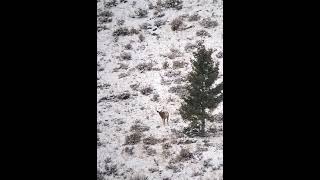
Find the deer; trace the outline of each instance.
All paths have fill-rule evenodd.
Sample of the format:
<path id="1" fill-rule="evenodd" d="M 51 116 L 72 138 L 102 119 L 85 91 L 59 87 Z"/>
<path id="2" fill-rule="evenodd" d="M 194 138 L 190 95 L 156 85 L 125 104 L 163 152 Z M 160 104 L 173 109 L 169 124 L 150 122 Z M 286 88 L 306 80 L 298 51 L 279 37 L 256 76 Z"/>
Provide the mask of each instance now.
<path id="1" fill-rule="evenodd" d="M 167 125 L 169 125 L 168 120 L 169 122 L 169 113 L 166 111 L 162 111 L 164 110 L 158 111 L 156 108 L 156 110 L 159 114 L 163 122 L 164 127 L 165 126 L 165 122 L 167 119 Z"/>

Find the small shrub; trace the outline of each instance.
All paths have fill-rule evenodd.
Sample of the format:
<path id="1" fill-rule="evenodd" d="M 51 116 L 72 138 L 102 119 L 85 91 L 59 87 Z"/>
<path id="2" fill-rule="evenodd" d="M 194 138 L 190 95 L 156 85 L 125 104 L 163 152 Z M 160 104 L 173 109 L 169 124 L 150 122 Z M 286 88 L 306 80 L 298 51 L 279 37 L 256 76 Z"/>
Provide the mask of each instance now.
<path id="1" fill-rule="evenodd" d="M 105 180 L 104 175 L 104 173 L 99 170 L 97 170 L 97 180 Z"/>
<path id="2" fill-rule="evenodd" d="M 218 26 L 218 22 L 213 20 L 212 21 L 210 17 L 207 18 L 204 18 L 201 22 L 200 20 L 200 25 L 204 27 L 205 28 L 213 28 L 217 26 Z"/>
<path id="3" fill-rule="evenodd" d="M 211 37 L 211 36 L 207 31 L 203 30 L 200 30 L 196 32 L 196 35 L 198 36 L 205 37 L 203 36 Z"/>
<path id="4" fill-rule="evenodd" d="M 124 151 L 130 155 L 131 155 L 135 154 L 133 152 L 134 146 L 130 147 L 125 147 Z"/>
<path id="5" fill-rule="evenodd" d="M 183 132 L 180 131 L 175 129 L 172 129 L 171 131 L 173 135 L 177 138 L 183 138 L 184 136 Z"/>
<path id="6" fill-rule="evenodd" d="M 170 87 L 168 91 L 168 92 L 173 93 L 181 97 L 182 97 L 186 96 L 187 92 L 186 88 L 184 87 L 186 86 L 178 85 L 176 86 Z"/>
<path id="7" fill-rule="evenodd" d="M 149 137 L 148 137 L 144 139 L 143 138 L 143 143 L 149 145 L 154 145 L 158 143 L 160 141 L 152 136 L 151 136 Z"/>
<path id="8" fill-rule="evenodd" d="M 180 18 L 185 19 L 189 17 L 189 14 L 183 14 L 179 16 Z"/>
<path id="9" fill-rule="evenodd" d="M 151 29 L 151 25 L 152 26 L 150 23 L 146 22 L 140 25 L 141 30 L 142 29 Z"/>
<path id="10" fill-rule="evenodd" d="M 128 44 L 124 46 L 126 50 L 131 50 L 132 49 L 132 45 L 130 44 Z"/>
<path id="11" fill-rule="evenodd" d="M 142 18 L 147 17 L 148 13 L 148 11 L 140 8 L 139 7 L 136 11 L 135 9 L 135 13 L 138 18 Z"/>
<path id="12" fill-rule="evenodd" d="M 105 167 L 106 175 L 110 176 L 111 175 L 117 175 L 118 169 L 117 170 L 117 165 L 116 164 L 112 165 L 106 164 Z"/>
<path id="13" fill-rule="evenodd" d="M 117 6 L 118 4 L 116 0 L 106 0 L 108 1 L 104 1 L 104 6 L 105 8 L 109 8 Z"/>
<path id="14" fill-rule="evenodd" d="M 131 35 L 135 34 L 139 34 L 139 30 L 135 29 L 136 28 L 131 28 L 130 33 Z"/>
<path id="15" fill-rule="evenodd" d="M 162 149 L 168 149 L 172 147 L 170 143 L 166 143 L 162 145 Z"/>
<path id="16" fill-rule="evenodd" d="M 216 114 L 212 116 L 209 118 L 207 119 L 211 122 L 223 122 L 223 114 L 221 113 L 217 114 Z"/>
<path id="17" fill-rule="evenodd" d="M 121 100 L 125 100 L 130 98 L 130 93 L 127 91 L 122 93 L 118 95 L 117 94 L 117 99 Z"/>
<path id="18" fill-rule="evenodd" d="M 183 1 L 181 0 L 167 0 L 163 3 L 162 4 L 160 0 L 160 2 L 163 7 L 168 8 L 173 8 L 178 10 L 182 9 L 182 5 Z"/>
<path id="19" fill-rule="evenodd" d="M 117 29 L 113 32 L 113 36 L 126 36 L 130 34 L 130 33 L 128 29 L 129 28 L 124 27 L 126 28 L 121 27 Z"/>
<path id="20" fill-rule="evenodd" d="M 102 132 L 98 127 L 97 129 L 97 133 L 102 133 Z"/>
<path id="21" fill-rule="evenodd" d="M 154 14 L 157 18 L 161 18 L 162 17 L 166 15 L 160 11 L 155 11 Z"/>
<path id="22" fill-rule="evenodd" d="M 121 19 L 122 20 L 117 20 L 117 25 L 120 26 L 124 24 L 125 20 Z"/>
<path id="23" fill-rule="evenodd" d="M 218 58 L 223 58 L 223 52 L 221 51 L 217 53 L 216 56 Z"/>
<path id="24" fill-rule="evenodd" d="M 179 118 L 175 118 L 171 120 L 173 123 L 178 123 L 179 122 Z"/>
<path id="25" fill-rule="evenodd" d="M 217 131 L 216 127 L 214 126 L 210 126 L 207 130 L 208 133 L 213 133 L 211 134 L 216 135 Z"/>
<path id="26" fill-rule="evenodd" d="M 174 83 L 179 84 L 183 84 L 181 83 L 186 82 L 186 78 L 185 77 L 181 77 L 176 79 L 175 78 Z"/>
<path id="27" fill-rule="evenodd" d="M 98 20 L 100 23 L 108 23 L 112 22 L 112 18 L 110 17 L 99 17 Z"/>
<path id="28" fill-rule="evenodd" d="M 168 54 L 168 58 L 171 59 L 175 59 L 177 57 L 181 57 L 182 55 L 182 53 L 177 49 L 172 48 L 170 49 L 171 53 Z"/>
<path id="29" fill-rule="evenodd" d="M 152 173 L 159 171 L 159 168 L 149 168 L 148 171 Z"/>
<path id="30" fill-rule="evenodd" d="M 148 177 L 144 175 L 137 175 L 130 177 L 130 179 L 128 180 L 148 180 Z"/>
<path id="31" fill-rule="evenodd" d="M 103 97 L 99 99 L 98 103 L 100 103 L 104 101 L 110 101 L 115 97 L 111 96 L 105 96 L 107 97 Z"/>
<path id="32" fill-rule="evenodd" d="M 203 172 L 195 172 L 190 176 L 193 177 L 198 176 L 202 176 L 203 174 Z"/>
<path id="33" fill-rule="evenodd" d="M 172 65 L 173 69 L 184 68 L 187 63 L 186 63 L 182 61 L 173 61 L 173 67 Z"/>
<path id="34" fill-rule="evenodd" d="M 178 145 L 181 144 L 190 144 L 195 143 L 198 141 L 196 140 L 186 139 L 188 140 L 181 140 L 177 143 Z"/>
<path id="35" fill-rule="evenodd" d="M 107 11 L 103 11 L 98 14 L 98 16 L 103 17 L 112 17 L 113 15 L 112 11 L 106 10 Z"/>
<path id="36" fill-rule="evenodd" d="M 124 52 L 120 54 L 120 58 L 123 60 L 131 60 L 132 58 L 131 53 L 127 52 Z"/>
<path id="37" fill-rule="evenodd" d="M 136 125 L 131 126 L 130 131 L 141 133 L 147 131 L 149 131 L 150 127 L 144 125 L 138 124 L 134 124 Z"/>
<path id="38" fill-rule="evenodd" d="M 187 149 L 182 148 L 180 151 L 179 155 L 178 155 L 176 160 L 178 161 L 182 161 L 191 160 L 189 159 L 193 158 L 193 154 Z"/>
<path id="39" fill-rule="evenodd" d="M 156 39 L 159 40 L 160 36 L 159 34 L 153 33 L 150 35 L 155 36 L 156 36 Z"/>
<path id="40" fill-rule="evenodd" d="M 180 30 L 181 30 L 182 25 L 183 27 L 183 22 L 181 18 L 179 17 L 174 19 L 173 19 L 171 23 L 170 22 L 171 28 L 171 30 L 175 31 Z"/>
<path id="41" fill-rule="evenodd" d="M 102 90 L 103 89 L 107 89 L 112 85 L 108 83 L 100 84 L 98 82 L 97 87 L 97 88 Z"/>
<path id="42" fill-rule="evenodd" d="M 191 43 L 187 43 L 185 47 L 184 48 L 185 51 L 188 52 L 189 52 L 197 48 L 197 45 Z"/>
<path id="43" fill-rule="evenodd" d="M 113 42 L 116 42 L 114 43 L 118 42 L 119 38 L 119 36 L 114 36 L 114 38 Z"/>
<path id="44" fill-rule="evenodd" d="M 163 70 L 164 69 L 166 69 L 170 66 L 169 65 L 168 61 L 165 61 L 162 65 Z"/>
<path id="45" fill-rule="evenodd" d="M 105 164 L 111 163 L 112 160 L 111 157 L 108 157 L 104 160 Z"/>
<path id="46" fill-rule="evenodd" d="M 152 98 L 151 97 L 151 101 L 156 102 L 160 101 L 159 100 L 159 96 L 160 98 L 159 94 L 154 94 Z"/>
<path id="47" fill-rule="evenodd" d="M 164 79 L 162 76 L 161 81 L 161 85 L 170 85 L 171 84 L 173 80 L 171 79 Z"/>
<path id="48" fill-rule="evenodd" d="M 171 164 L 173 163 L 168 163 L 170 164 L 166 166 L 166 169 L 170 169 L 173 170 L 174 173 L 180 172 L 181 171 L 178 166 Z"/>
<path id="49" fill-rule="evenodd" d="M 148 8 L 151 10 L 155 8 L 155 7 L 151 2 L 148 4 Z"/>
<path id="50" fill-rule="evenodd" d="M 162 20 L 160 19 L 155 21 L 154 22 L 154 26 L 158 27 L 162 27 L 161 26 L 166 24 L 166 20 Z"/>
<path id="51" fill-rule="evenodd" d="M 162 7 L 163 5 L 162 1 L 161 0 L 157 0 L 156 5 L 158 7 Z"/>
<path id="52" fill-rule="evenodd" d="M 190 17 L 189 15 L 188 21 L 191 21 L 189 22 L 194 21 L 198 21 L 201 17 L 197 14 L 199 13 L 194 13 L 196 14 L 192 14 Z"/>
<path id="53" fill-rule="evenodd" d="M 167 149 L 163 149 L 162 152 L 162 156 L 166 159 L 168 159 L 171 155 L 170 151 Z"/>
<path id="54" fill-rule="evenodd" d="M 97 146 L 98 148 L 103 146 L 103 145 L 100 140 L 99 136 L 97 136 Z"/>
<path id="55" fill-rule="evenodd" d="M 203 140 L 204 144 L 204 146 L 209 147 L 209 146 L 213 146 L 213 143 L 209 143 L 211 142 L 208 140 Z"/>
<path id="56" fill-rule="evenodd" d="M 107 26 L 103 25 L 97 25 L 97 32 L 104 31 L 102 30 L 107 30 L 108 29 Z"/>
<path id="57" fill-rule="evenodd" d="M 204 42 L 204 40 L 197 40 L 196 42 L 196 46 L 199 47 L 203 46 Z"/>
<path id="58" fill-rule="evenodd" d="M 181 71 L 178 71 L 170 70 L 168 71 L 164 74 L 164 75 L 168 77 L 176 77 L 180 75 L 181 75 Z"/>
<path id="59" fill-rule="evenodd" d="M 129 65 L 123 63 L 119 63 L 119 67 L 113 69 L 113 72 L 117 72 L 121 69 L 127 70 L 129 67 Z"/>
<path id="60" fill-rule="evenodd" d="M 98 66 L 97 71 L 101 72 L 99 71 L 104 71 L 104 68 L 103 67 L 99 67 Z"/>
<path id="61" fill-rule="evenodd" d="M 152 148 L 147 148 L 146 151 L 147 155 L 152 156 L 156 155 L 156 150 Z"/>
<path id="62" fill-rule="evenodd" d="M 161 56 L 168 57 L 170 59 L 175 59 L 177 57 L 181 57 L 183 55 L 178 49 L 172 48 L 170 49 L 170 53 L 164 54 L 160 54 Z"/>
<path id="63" fill-rule="evenodd" d="M 198 154 L 202 154 L 200 153 L 204 152 L 208 151 L 208 148 L 206 147 L 197 146 L 196 154 L 197 153 Z"/>
<path id="64" fill-rule="evenodd" d="M 145 38 L 141 33 L 138 38 L 139 38 L 140 42 L 142 42 L 146 39 Z"/>
<path id="65" fill-rule="evenodd" d="M 118 76 L 119 79 L 126 77 L 130 75 L 129 73 L 120 73 Z"/>
<path id="66" fill-rule="evenodd" d="M 133 90 L 137 91 L 140 85 L 141 84 L 138 83 L 130 85 L 130 88 Z"/>
<path id="67" fill-rule="evenodd" d="M 140 92 L 144 95 L 148 96 L 148 95 L 152 94 L 153 90 L 153 88 L 149 87 L 145 87 L 141 89 Z"/>
<path id="68" fill-rule="evenodd" d="M 156 5 L 158 7 L 162 7 L 163 5 L 162 1 L 161 0 L 157 0 Z"/>
<path id="69" fill-rule="evenodd" d="M 138 70 L 143 72 L 144 71 L 151 71 L 152 70 L 153 64 L 151 63 L 141 63 L 136 66 L 136 67 Z"/>
<path id="70" fill-rule="evenodd" d="M 102 56 L 106 56 L 106 53 L 98 50 L 97 53 L 98 57 L 99 55 Z"/>
<path id="71" fill-rule="evenodd" d="M 210 167 L 214 166 L 213 165 L 211 161 L 212 161 L 212 158 L 208 158 L 210 159 L 204 160 L 203 166 L 207 168 Z"/>
<path id="72" fill-rule="evenodd" d="M 139 143 L 141 140 L 142 134 L 139 132 L 134 132 L 134 133 L 128 136 L 126 136 L 125 141 L 125 145 L 133 145 Z"/>

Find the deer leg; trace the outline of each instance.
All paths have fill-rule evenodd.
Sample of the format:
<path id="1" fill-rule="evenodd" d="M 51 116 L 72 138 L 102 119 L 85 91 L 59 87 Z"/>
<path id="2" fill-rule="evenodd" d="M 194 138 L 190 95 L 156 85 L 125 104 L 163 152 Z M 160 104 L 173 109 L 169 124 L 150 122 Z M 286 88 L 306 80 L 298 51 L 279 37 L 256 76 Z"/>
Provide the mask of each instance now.
<path id="1" fill-rule="evenodd" d="M 165 127 L 165 119 L 161 119 L 163 120 L 163 124 Z"/>

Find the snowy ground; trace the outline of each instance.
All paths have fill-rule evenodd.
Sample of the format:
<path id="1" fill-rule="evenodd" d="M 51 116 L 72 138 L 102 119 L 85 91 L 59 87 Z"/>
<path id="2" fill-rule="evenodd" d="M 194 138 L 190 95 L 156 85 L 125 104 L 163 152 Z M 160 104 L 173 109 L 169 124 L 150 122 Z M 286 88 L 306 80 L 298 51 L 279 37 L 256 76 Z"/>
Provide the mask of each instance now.
<path id="1" fill-rule="evenodd" d="M 97 115 L 98 131 L 97 166 L 105 179 L 129 179 L 137 175 L 142 175 L 152 179 L 169 179 L 173 180 L 184 179 L 222 179 L 223 169 L 223 122 L 208 123 L 207 127 L 215 126 L 218 131 L 205 138 L 191 138 L 181 135 L 180 131 L 187 125 L 181 118 L 178 111 L 181 101 L 180 97 L 169 89 L 184 84 L 183 78 L 191 70 L 190 59 L 193 58 L 192 51 L 184 50 L 187 43 L 195 44 L 202 39 L 205 46 L 214 50 L 213 59 L 219 62 L 222 76 L 223 59 L 222 55 L 223 47 L 223 8 L 221 0 L 183 0 L 182 9 L 178 10 L 170 8 L 161 10 L 164 16 L 158 18 L 154 14 L 156 8 L 149 9 L 150 2 L 156 7 L 157 0 L 138 0 L 134 5 L 133 0 L 122 2 L 117 0 L 118 4 L 114 7 L 104 8 L 102 0 L 98 4 L 98 13 L 108 10 L 113 12 L 112 21 L 101 23 L 97 21 L 98 25 L 105 28 L 97 33 L 98 88 L 97 101 L 98 110 Z M 134 144 L 125 145 L 126 137 L 136 132 L 132 125 L 139 125 L 146 128 L 141 133 L 141 140 Z M 116 41 L 113 32 L 120 27 L 134 28 L 139 30 L 139 34 L 120 36 Z M 183 30 L 172 31 L 170 21 L 182 15 L 186 18 L 182 18 L 185 27 L 191 27 Z M 163 126 L 162 121 L 155 109 L 166 109 L 170 114 L 169 126 Z M 198 22 L 208 17 L 218 22 L 218 26 L 213 28 L 205 28 Z M 139 18 L 133 16 L 138 8 L 149 10 L 147 17 Z M 191 158 L 179 159 L 181 149 L 188 149 L 192 156 Z M 197 12 L 200 17 L 198 21 L 188 21 L 188 16 Z M 211 37 L 195 35 L 198 30 L 206 30 Z M 136 67 L 142 63 L 150 64 L 152 68 L 143 70 Z M 179 50 L 178 57 L 170 57 L 170 49 Z M 153 92 L 144 95 L 140 90 L 149 86 Z M 167 22 L 158 28 L 153 23 L 159 19 Z M 174 61 L 185 62 L 184 67 L 173 67 Z M 157 142 L 149 144 L 143 140 L 149 137 L 155 138 Z M 141 29 L 143 22 L 152 24 L 149 29 Z M 213 113 L 222 113 L 222 104 Z M 131 59 L 123 57 L 123 53 L 131 53 Z M 145 37 L 144 42 L 139 40 L 140 33 Z M 163 64 L 167 60 L 169 68 L 163 68 Z M 117 21 L 119 20 L 125 20 L 121 26 Z M 126 44 L 131 44 L 132 48 L 126 49 Z M 159 95 L 158 99 L 154 96 Z"/>

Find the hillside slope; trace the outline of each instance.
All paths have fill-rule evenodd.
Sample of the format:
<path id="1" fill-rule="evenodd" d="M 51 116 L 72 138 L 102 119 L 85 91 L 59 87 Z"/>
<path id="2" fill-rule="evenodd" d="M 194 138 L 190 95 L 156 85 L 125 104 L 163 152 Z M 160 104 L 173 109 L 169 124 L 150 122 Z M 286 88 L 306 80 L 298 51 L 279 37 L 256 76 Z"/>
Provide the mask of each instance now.
<path id="1" fill-rule="evenodd" d="M 129 179 L 138 175 L 145 176 L 149 179 L 222 179 L 223 169 L 223 127 L 222 104 L 212 113 L 217 114 L 214 122 L 209 122 L 207 126 L 210 136 L 203 138 L 189 138 L 181 133 L 182 129 L 188 125 L 182 120 L 178 112 L 181 102 L 180 96 L 183 92 L 185 77 L 191 69 L 190 59 L 193 58 L 192 52 L 196 49 L 197 44 L 201 43 L 214 50 L 213 59 L 220 64 L 221 82 L 223 71 L 223 2 L 214 0 L 183 0 L 182 7 L 171 8 L 166 5 L 164 0 L 159 4 L 157 0 L 142 0 L 138 1 L 128 0 L 114 0 L 98 1 L 97 18 L 98 33 L 97 38 L 97 55 L 98 69 L 97 76 L 98 88 L 97 93 L 98 140 L 97 155 L 99 174 L 106 179 Z M 163 126 L 162 121 L 155 109 L 166 109 L 170 114 L 169 126 Z M 177 30 L 173 32 L 171 22 L 177 18 L 181 20 L 176 20 Z"/>

